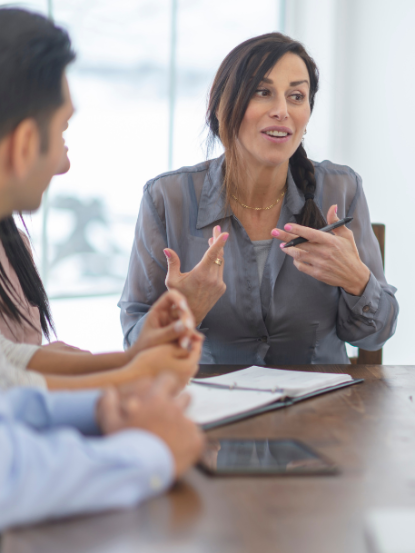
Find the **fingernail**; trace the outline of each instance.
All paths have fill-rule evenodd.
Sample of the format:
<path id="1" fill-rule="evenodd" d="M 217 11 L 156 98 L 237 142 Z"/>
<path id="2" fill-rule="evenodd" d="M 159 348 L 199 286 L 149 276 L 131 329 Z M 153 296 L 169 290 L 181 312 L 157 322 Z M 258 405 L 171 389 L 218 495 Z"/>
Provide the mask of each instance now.
<path id="1" fill-rule="evenodd" d="M 188 310 L 188 306 L 186 301 L 183 298 L 179 303 L 179 307 L 184 311 L 187 311 Z"/>
<path id="2" fill-rule="evenodd" d="M 180 343 L 180 346 L 184 349 L 188 349 L 190 344 L 190 340 L 189 337 L 186 336 L 182 338 L 179 343 Z"/>
<path id="3" fill-rule="evenodd" d="M 170 258 L 171 256 L 170 252 L 166 249 L 163 250 L 163 251 L 166 257 L 166 258 Z"/>
<path id="4" fill-rule="evenodd" d="M 278 237 L 280 234 L 278 230 L 277 229 L 273 229 L 271 232 L 271 235 L 275 237 Z"/>
<path id="5" fill-rule="evenodd" d="M 335 212 L 337 215 L 338 208 L 337 204 L 335 207 Z"/>
<path id="6" fill-rule="evenodd" d="M 223 241 L 226 242 L 229 236 L 229 233 L 224 233 L 223 236 Z"/>
<path id="7" fill-rule="evenodd" d="M 187 329 L 192 330 L 194 329 L 194 326 L 192 320 L 189 318 L 187 318 L 185 322 L 185 327 L 186 325 Z"/>
<path id="8" fill-rule="evenodd" d="M 281 250 L 283 247 L 284 249 L 285 243 L 281 243 L 280 246 Z"/>
<path id="9" fill-rule="evenodd" d="M 216 227 L 216 228 L 219 233 L 221 233 L 221 228 L 218 224 Z"/>
<path id="10" fill-rule="evenodd" d="M 126 400 L 127 406 L 127 411 L 133 411 L 137 409 L 139 405 L 139 401 L 135 397 L 131 397 Z"/>
<path id="11" fill-rule="evenodd" d="M 180 319 L 176 321 L 174 325 L 174 330 L 178 333 L 180 333 L 184 331 L 185 330 L 185 326 L 183 322 Z"/>
<path id="12" fill-rule="evenodd" d="M 285 230 L 290 231 L 292 230 L 292 226 L 290 224 L 286 224 L 284 227 Z"/>

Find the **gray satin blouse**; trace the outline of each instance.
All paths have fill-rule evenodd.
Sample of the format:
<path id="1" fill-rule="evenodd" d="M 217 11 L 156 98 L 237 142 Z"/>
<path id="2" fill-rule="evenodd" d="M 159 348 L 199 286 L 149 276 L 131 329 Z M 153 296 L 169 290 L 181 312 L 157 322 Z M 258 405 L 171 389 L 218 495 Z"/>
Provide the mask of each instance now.
<path id="1" fill-rule="evenodd" d="M 339 217 L 351 216 L 355 219 L 350 223 L 362 261 L 371 269 L 371 277 L 361 297 L 351 296 L 342 289 L 320 282 L 296 269 L 291 258 L 281 251 L 278 240 L 273 241 L 265 265 L 262 280 L 260 284 L 254 246 L 243 227 L 224 201 L 222 156 L 215 160 L 161 175 L 146 184 L 139 213 L 127 279 L 119 304 L 126 348 L 136 340 L 148 309 L 166 289 L 167 263 L 162 249 L 168 247 L 176 251 L 181 260 L 181 272 L 190 271 L 200 260 L 207 249 L 214 226 L 218 224 L 230 234 L 225 247 L 224 280 L 228 289 L 204 319 L 200 329 L 206 337 L 201 362 L 210 363 L 273 365 L 284 364 L 349 363 L 344 342 L 369 350 L 378 350 L 395 331 L 398 309 L 394 287 L 387 284 L 383 272 L 379 245 L 372 231 L 368 208 L 360 177 L 352 169 L 326 161 L 314 164 L 317 184 L 315 200 L 325 215 L 330 205 L 337 204 Z M 295 222 L 294 215 L 301 210 L 305 200 L 288 173 L 288 186 L 277 227 L 282 229 L 287 222 Z"/>

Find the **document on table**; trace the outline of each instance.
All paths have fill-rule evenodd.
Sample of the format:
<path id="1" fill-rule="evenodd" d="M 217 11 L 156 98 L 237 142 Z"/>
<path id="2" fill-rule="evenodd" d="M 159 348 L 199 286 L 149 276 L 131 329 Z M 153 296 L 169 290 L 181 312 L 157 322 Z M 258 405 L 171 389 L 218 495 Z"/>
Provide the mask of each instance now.
<path id="1" fill-rule="evenodd" d="M 202 379 L 193 379 L 186 389 L 192 398 L 186 414 L 195 422 L 199 424 L 207 424 L 245 413 L 249 413 L 267 405 L 289 398 L 297 398 L 343 384 L 353 382 L 352 376 L 345 374 L 320 373 L 291 370 L 271 369 L 257 366 L 253 366 L 246 369 L 214 377 Z"/>
<path id="2" fill-rule="evenodd" d="M 407 508 L 397 509 L 379 509 L 369 512 L 366 518 L 366 534 L 369 544 L 371 553 L 415 553 L 415 510 Z"/>

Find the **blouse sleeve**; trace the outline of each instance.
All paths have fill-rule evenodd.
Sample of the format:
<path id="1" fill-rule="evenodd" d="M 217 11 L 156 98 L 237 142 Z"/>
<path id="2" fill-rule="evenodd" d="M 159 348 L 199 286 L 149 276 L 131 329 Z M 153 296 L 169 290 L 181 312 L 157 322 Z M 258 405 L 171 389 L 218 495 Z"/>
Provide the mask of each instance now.
<path id="1" fill-rule="evenodd" d="M 350 227 L 354 234 L 355 241 L 362 261 L 370 269 L 371 273 L 367 286 L 361 296 L 353 296 L 341 289 L 337 321 L 337 333 L 339 338 L 355 346 L 374 351 L 380 349 L 383 345 L 395 332 L 399 307 L 395 296 L 396 288 L 388 284 L 384 275 L 379 244 L 372 230 L 368 206 L 363 190 L 360 176 L 356 174 L 357 184 L 356 194 L 345 216 L 354 217 Z"/>
<path id="2" fill-rule="evenodd" d="M 167 241 L 166 228 L 159 215 L 150 193 L 150 182 L 145 186 L 135 231 L 135 236 L 126 280 L 121 298 L 118 305 L 121 309 L 121 320 L 124 336 L 124 345 L 126 349 L 136 341 L 145 320 L 145 316 L 155 301 L 166 291 L 165 280 L 167 272 L 167 265 L 163 250 L 168 246 Z"/>
<path id="3" fill-rule="evenodd" d="M 26 370 L 27 365 L 34 354 L 40 347 L 27 344 L 16 344 L 7 339 L 0 333 L 0 389 L 5 389 L 17 386 L 26 386 L 46 389 L 47 387 L 45 378 L 37 372 Z"/>

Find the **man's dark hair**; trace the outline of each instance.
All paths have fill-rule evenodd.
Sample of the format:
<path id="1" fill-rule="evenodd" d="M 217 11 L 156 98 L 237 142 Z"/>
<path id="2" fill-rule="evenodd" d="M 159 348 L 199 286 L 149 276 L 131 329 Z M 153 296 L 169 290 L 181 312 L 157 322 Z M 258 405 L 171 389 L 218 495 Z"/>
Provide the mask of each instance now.
<path id="1" fill-rule="evenodd" d="M 41 133 L 42 151 L 48 150 L 48 129 L 51 116 L 63 103 L 62 88 L 62 78 L 65 68 L 75 57 L 68 34 L 42 15 L 15 8 L 0 8 L 0 140 L 10 133 L 26 118 L 33 118 L 37 121 Z"/>

